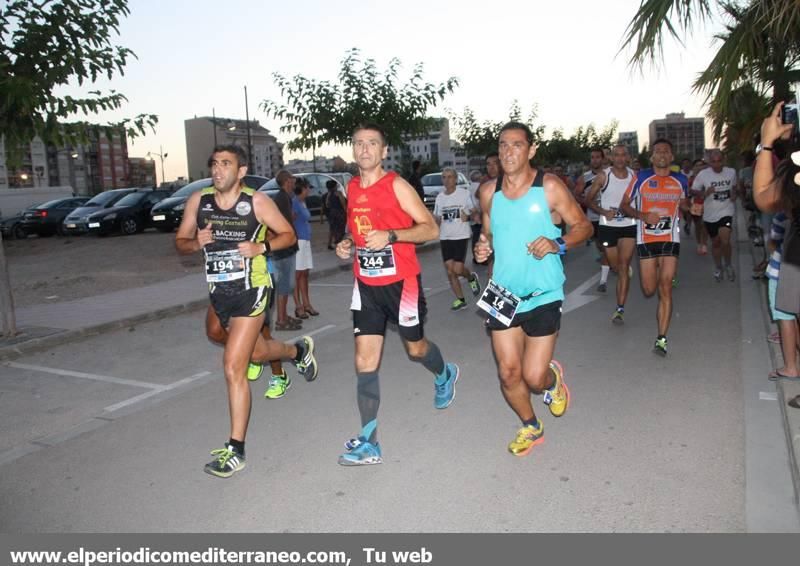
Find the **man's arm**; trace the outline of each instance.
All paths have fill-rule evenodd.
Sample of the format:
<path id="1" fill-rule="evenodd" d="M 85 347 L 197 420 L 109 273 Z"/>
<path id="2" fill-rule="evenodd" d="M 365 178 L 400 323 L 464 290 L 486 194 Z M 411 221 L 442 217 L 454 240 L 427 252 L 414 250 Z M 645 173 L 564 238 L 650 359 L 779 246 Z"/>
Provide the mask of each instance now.
<path id="1" fill-rule="evenodd" d="M 567 187 L 557 175 L 547 174 L 544 178 L 543 185 L 550 209 L 558 214 L 566 224 L 568 228 L 563 238 L 568 249 L 573 249 L 587 240 L 593 233 L 592 225 Z M 553 240 L 547 240 L 555 246 L 555 252 L 559 251 L 558 246 Z"/>
<path id="2" fill-rule="evenodd" d="M 183 255 L 187 255 L 201 250 L 203 246 L 198 240 L 197 213 L 201 196 L 201 192 L 196 192 L 191 195 L 187 201 L 181 223 L 176 234 L 175 245 L 178 252 Z M 210 226 L 205 226 L 204 229 L 210 232 Z"/>
<path id="3" fill-rule="evenodd" d="M 286 219 L 272 199 L 262 193 L 256 192 L 253 196 L 253 202 L 255 214 L 259 222 L 268 227 L 273 236 L 267 240 L 266 244 L 253 242 L 243 242 L 239 244 L 240 252 L 246 246 L 256 253 L 245 257 L 252 257 L 267 252 L 285 249 L 295 244 L 297 239 L 292 226 Z"/>
<path id="4" fill-rule="evenodd" d="M 573 193 L 575 200 L 580 204 L 585 205 L 584 200 L 585 177 L 580 174 L 576 181 L 574 186 Z"/>
<path id="5" fill-rule="evenodd" d="M 599 203 L 595 200 L 597 194 L 606 182 L 607 176 L 605 172 L 601 171 L 593 180 L 585 203 L 588 208 L 603 216 L 610 220 L 613 219 L 614 214 L 613 211 L 602 208 Z"/>

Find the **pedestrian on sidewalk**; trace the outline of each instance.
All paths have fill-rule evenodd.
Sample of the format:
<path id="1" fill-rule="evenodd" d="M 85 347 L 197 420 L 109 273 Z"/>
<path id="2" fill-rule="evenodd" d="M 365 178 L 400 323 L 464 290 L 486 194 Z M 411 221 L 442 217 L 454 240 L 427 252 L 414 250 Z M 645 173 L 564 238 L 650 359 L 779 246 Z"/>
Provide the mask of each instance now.
<path id="1" fill-rule="evenodd" d="M 288 248 L 273 252 L 272 257 L 275 268 L 275 285 L 277 296 L 276 304 L 277 308 L 275 331 L 294 331 L 302 329 L 302 319 L 290 317 L 287 312 L 289 296 L 293 295 L 295 284 L 296 255 L 299 248 L 296 243 Z M 293 219 L 292 200 L 294 196 L 295 180 L 292 174 L 286 170 L 280 170 L 276 177 L 280 190 L 273 200 L 293 231 Z"/>
<path id="2" fill-rule="evenodd" d="M 313 266 L 313 260 L 311 246 L 311 226 L 310 222 L 311 214 L 306 204 L 306 200 L 311 186 L 306 179 L 297 177 L 294 191 L 295 196 L 292 202 L 294 223 L 294 228 L 297 235 L 298 251 L 296 257 L 294 300 L 295 304 L 295 317 L 302 319 L 306 319 L 310 316 L 318 316 L 319 312 L 311 305 L 309 293 L 309 273 Z"/>
<path id="3" fill-rule="evenodd" d="M 800 335 L 798 331 L 797 317 L 793 314 L 784 312 L 776 308 L 775 303 L 777 286 L 780 276 L 782 247 L 787 226 L 789 222 L 785 213 L 779 212 L 773 216 L 768 245 L 773 250 L 766 271 L 766 275 L 768 279 L 768 299 L 772 318 L 778 325 L 782 354 L 784 363 L 782 367 L 775 370 L 769 374 L 769 379 L 774 380 L 783 378 L 800 379 L 800 366 L 798 366 L 798 354 L 797 350 L 800 345 Z"/>
<path id="4" fill-rule="evenodd" d="M 326 182 L 327 192 L 323 201 L 323 209 L 328 216 L 329 222 L 328 250 L 335 250 L 335 245 L 343 239 L 346 229 L 346 210 L 347 204 L 346 199 L 342 193 L 338 189 L 338 184 L 335 180 L 331 179 Z"/>

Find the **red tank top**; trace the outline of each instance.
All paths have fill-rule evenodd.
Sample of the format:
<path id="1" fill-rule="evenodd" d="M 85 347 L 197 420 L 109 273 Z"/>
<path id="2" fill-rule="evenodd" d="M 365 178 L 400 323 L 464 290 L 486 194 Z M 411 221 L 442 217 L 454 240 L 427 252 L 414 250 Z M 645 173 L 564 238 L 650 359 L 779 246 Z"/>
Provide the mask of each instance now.
<path id="1" fill-rule="evenodd" d="M 397 230 L 411 227 L 413 223 L 412 217 L 403 211 L 393 189 L 393 183 L 398 174 L 389 171 L 373 185 L 362 188 L 360 177 L 355 177 L 349 181 L 347 197 L 348 227 L 356 246 L 354 268 L 355 276 L 362 282 L 369 285 L 386 285 L 420 274 L 420 269 L 416 254 L 415 244 L 398 242 L 376 252 L 371 252 L 365 248 L 365 236 L 372 230 Z"/>

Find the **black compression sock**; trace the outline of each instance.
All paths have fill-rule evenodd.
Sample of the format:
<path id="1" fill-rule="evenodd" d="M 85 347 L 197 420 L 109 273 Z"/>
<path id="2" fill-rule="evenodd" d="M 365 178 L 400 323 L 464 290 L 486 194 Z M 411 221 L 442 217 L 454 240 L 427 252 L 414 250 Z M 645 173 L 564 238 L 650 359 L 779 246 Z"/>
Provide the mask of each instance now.
<path id="1" fill-rule="evenodd" d="M 244 455 L 245 447 L 245 442 L 236 440 L 231 438 L 228 443 L 239 455 Z"/>

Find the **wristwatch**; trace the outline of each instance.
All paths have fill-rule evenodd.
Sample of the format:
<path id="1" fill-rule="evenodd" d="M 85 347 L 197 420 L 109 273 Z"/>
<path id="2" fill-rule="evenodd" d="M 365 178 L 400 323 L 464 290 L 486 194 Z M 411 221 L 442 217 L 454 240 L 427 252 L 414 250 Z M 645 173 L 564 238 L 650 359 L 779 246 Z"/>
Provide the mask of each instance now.
<path id="1" fill-rule="evenodd" d="M 388 230 L 388 243 L 393 244 L 397 242 L 398 241 L 398 237 L 394 230 Z"/>
<path id="2" fill-rule="evenodd" d="M 765 146 L 761 144 L 758 144 L 755 151 L 757 155 L 763 151 L 768 151 L 772 152 L 773 148 L 769 146 Z"/>
<path id="3" fill-rule="evenodd" d="M 565 255 L 566 251 L 567 251 L 567 247 L 566 243 L 563 238 L 559 237 L 557 237 L 554 241 L 556 242 L 559 247 L 558 254 L 559 255 Z"/>

